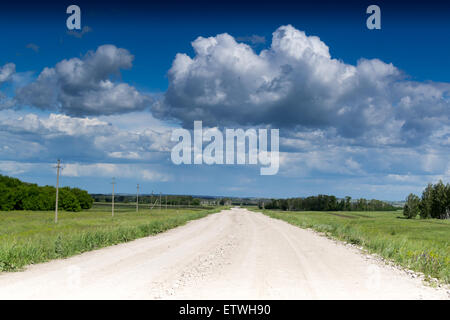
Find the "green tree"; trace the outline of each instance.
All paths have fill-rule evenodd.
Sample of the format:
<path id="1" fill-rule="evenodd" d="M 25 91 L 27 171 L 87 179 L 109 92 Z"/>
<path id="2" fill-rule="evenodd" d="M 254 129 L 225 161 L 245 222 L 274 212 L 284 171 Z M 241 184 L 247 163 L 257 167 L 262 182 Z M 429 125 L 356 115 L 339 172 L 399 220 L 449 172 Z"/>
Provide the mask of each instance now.
<path id="1" fill-rule="evenodd" d="M 72 188 L 71 190 L 72 192 L 78 200 L 82 209 L 90 209 L 92 206 L 93 202 L 93 198 L 89 195 L 87 191 L 79 189 L 80 188 Z"/>
<path id="2" fill-rule="evenodd" d="M 444 217 L 446 213 L 447 201 L 447 197 L 446 188 L 441 179 L 438 183 L 433 186 L 432 195 L 431 216 L 433 218 L 442 218 Z"/>
<path id="3" fill-rule="evenodd" d="M 420 217 L 424 219 L 428 218 L 432 218 L 431 217 L 433 198 L 433 186 L 430 182 L 425 189 L 424 188 L 419 206 L 420 213 Z"/>
<path id="4" fill-rule="evenodd" d="M 7 211 L 15 209 L 17 197 L 15 195 L 15 189 L 11 189 L 6 186 L 6 184 L 0 183 L 0 210 Z"/>
<path id="5" fill-rule="evenodd" d="M 11 177 L 0 175 L 0 210 L 54 210 L 55 206 L 55 188 L 51 186 L 39 186 L 35 184 L 26 183 Z M 67 187 L 61 188 L 60 199 L 60 207 L 65 210 L 72 211 L 79 211 L 82 209 L 88 209 L 92 206 L 93 198 L 85 191 L 77 188 L 71 189 Z"/>
<path id="6" fill-rule="evenodd" d="M 68 187 L 63 187 L 65 188 L 60 188 L 59 192 L 59 196 L 58 207 L 61 209 L 68 211 L 78 212 L 82 210 L 81 206 L 77 198 L 73 193 Z"/>
<path id="7" fill-rule="evenodd" d="M 345 203 L 344 210 L 346 211 L 350 211 L 351 209 L 351 198 L 350 196 L 346 196 L 345 199 Z"/>
<path id="8" fill-rule="evenodd" d="M 418 196 L 410 193 L 406 199 L 406 202 L 403 211 L 404 216 L 408 218 L 408 219 L 415 218 L 419 213 L 419 209 L 420 199 Z"/>
<path id="9" fill-rule="evenodd" d="M 450 219 L 450 185 L 448 182 L 445 188 L 446 195 L 446 199 L 445 214 L 441 217 L 445 219 Z"/>

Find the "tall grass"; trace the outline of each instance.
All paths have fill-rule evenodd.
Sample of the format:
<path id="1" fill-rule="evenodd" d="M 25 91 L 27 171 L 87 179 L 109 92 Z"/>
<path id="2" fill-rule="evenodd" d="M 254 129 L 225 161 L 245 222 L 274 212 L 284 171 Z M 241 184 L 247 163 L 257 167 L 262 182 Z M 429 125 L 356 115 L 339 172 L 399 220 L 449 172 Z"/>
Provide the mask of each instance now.
<path id="1" fill-rule="evenodd" d="M 78 213 L 60 212 L 58 225 L 53 222 L 53 212 L 20 211 L 6 212 L 0 212 L 0 271 L 14 271 L 22 269 L 26 265 L 48 261 L 54 259 L 67 257 L 87 251 L 112 245 L 159 233 L 184 224 L 191 220 L 201 218 L 211 213 L 219 211 L 219 209 L 194 209 L 142 210 L 138 213 L 128 210 L 120 210 L 115 212 L 115 218 L 111 217 L 110 211 L 105 208 L 94 207 L 90 210 Z"/>
<path id="2" fill-rule="evenodd" d="M 364 247 L 370 252 L 377 254 L 404 267 L 423 273 L 427 276 L 436 278 L 445 283 L 450 284 L 450 221 L 446 220 L 426 219 L 404 219 L 401 211 L 393 212 L 287 212 L 263 210 L 263 213 L 271 217 L 283 220 L 303 228 L 310 228 L 326 234 L 331 237 Z"/>

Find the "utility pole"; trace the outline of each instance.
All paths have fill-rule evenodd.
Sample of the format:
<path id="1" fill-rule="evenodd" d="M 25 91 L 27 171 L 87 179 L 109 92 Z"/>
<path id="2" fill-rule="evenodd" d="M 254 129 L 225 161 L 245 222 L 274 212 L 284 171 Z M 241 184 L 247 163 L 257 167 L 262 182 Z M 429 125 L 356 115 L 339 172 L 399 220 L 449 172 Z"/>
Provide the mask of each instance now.
<path id="1" fill-rule="evenodd" d="M 115 180 L 114 176 L 112 179 L 112 217 L 114 217 L 114 187 L 116 183 Z"/>
<path id="2" fill-rule="evenodd" d="M 165 208 L 167 211 L 167 194 L 165 197 Z"/>
<path id="3" fill-rule="evenodd" d="M 138 212 L 139 198 L 139 184 L 137 184 L 137 189 L 136 204 L 136 212 Z"/>
<path id="4" fill-rule="evenodd" d="M 150 204 L 150 211 L 152 209 L 154 205 L 153 202 L 153 191 L 152 189 Z"/>
<path id="5" fill-rule="evenodd" d="M 161 196 L 161 191 L 160 193 L 160 200 L 159 198 L 160 202 L 159 200 L 160 204 L 160 211 L 162 209 Z"/>
<path id="6" fill-rule="evenodd" d="M 60 159 L 58 159 L 57 162 L 57 167 L 56 165 L 57 170 L 57 174 L 56 189 L 56 193 L 55 210 L 55 223 L 59 222 L 58 221 L 58 206 L 59 188 L 59 178 L 61 165 L 60 164 Z"/>

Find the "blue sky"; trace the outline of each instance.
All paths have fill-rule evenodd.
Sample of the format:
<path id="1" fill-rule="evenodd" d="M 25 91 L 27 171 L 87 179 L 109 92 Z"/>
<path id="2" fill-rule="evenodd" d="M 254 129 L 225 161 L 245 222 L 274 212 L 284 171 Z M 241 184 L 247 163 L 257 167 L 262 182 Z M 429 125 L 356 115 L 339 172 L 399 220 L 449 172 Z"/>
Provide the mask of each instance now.
<path id="1" fill-rule="evenodd" d="M 372 2 L 280 2 L 262 1 L 234 2 L 173 1 L 162 3 L 131 1 L 77 2 L 82 12 L 82 25 L 87 32 L 76 36 L 69 34 L 65 24 L 67 2 L 19 2 L 0 7 L 0 26 L 5 40 L 0 53 L 0 92 L 0 172 L 41 184 L 54 184 L 53 162 L 60 157 L 65 165 L 62 184 L 84 187 L 91 192 L 109 192 L 111 176 L 116 176 L 119 192 L 134 193 L 136 183 L 140 183 L 144 193 L 155 192 L 186 194 L 280 197 L 304 196 L 320 193 L 391 200 L 404 199 L 409 192 L 420 193 L 426 183 L 449 178 L 450 117 L 450 35 L 449 5 L 441 2 L 378 2 L 382 16 L 382 30 L 367 30 L 365 9 Z M 190 125 L 193 119 L 202 120 L 210 127 L 280 128 L 281 171 L 275 176 L 259 176 L 259 168 L 252 166 L 174 166 L 170 160 L 170 133 L 173 128 Z M 248 102 L 265 87 L 263 80 L 281 86 L 267 91 L 257 99 L 270 95 L 274 101 Z M 64 70 L 80 61 L 86 80 L 66 75 Z M 247 70 L 230 68 L 230 54 L 240 63 L 255 66 Z M 176 62 L 189 70 L 187 75 L 174 67 Z M 116 60 L 104 66 L 104 57 L 113 55 Z M 212 100 L 219 94 L 226 96 L 217 103 Z M 233 86 L 237 78 L 243 83 L 238 89 Z M 274 44 L 275 35 L 281 39 L 279 45 Z M 107 81 L 112 89 L 101 87 Z M 200 52 L 206 47 L 210 48 L 207 54 Z M 45 69 L 53 73 L 44 77 Z M 176 54 L 187 54 L 187 60 Z M 279 70 L 290 70 L 288 75 Z"/>

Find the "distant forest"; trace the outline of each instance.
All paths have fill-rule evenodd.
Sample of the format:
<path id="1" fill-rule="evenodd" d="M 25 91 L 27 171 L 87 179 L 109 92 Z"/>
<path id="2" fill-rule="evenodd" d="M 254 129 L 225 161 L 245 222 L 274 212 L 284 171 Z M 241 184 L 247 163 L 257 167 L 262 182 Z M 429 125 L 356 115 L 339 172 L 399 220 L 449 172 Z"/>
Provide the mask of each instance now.
<path id="1" fill-rule="evenodd" d="M 191 196 L 183 195 L 161 195 L 161 203 L 165 204 L 167 199 L 167 205 L 188 205 L 197 206 L 201 204 L 202 200 Z M 158 193 L 153 195 L 139 195 L 139 203 L 144 204 L 151 204 L 156 202 L 159 203 L 160 196 Z M 123 195 L 117 194 L 114 198 L 115 202 L 122 203 L 136 203 L 136 195 Z M 112 202 L 112 196 L 103 194 L 91 194 L 95 202 Z M 220 200 L 211 199 L 208 201 L 212 204 L 217 202 L 219 205 Z"/>
<path id="2" fill-rule="evenodd" d="M 312 196 L 305 198 L 274 199 L 268 202 L 260 202 L 259 205 L 260 209 L 264 206 L 265 209 L 277 209 L 287 211 L 394 211 L 399 209 L 399 208 L 382 201 L 373 199 L 369 200 L 362 198 L 355 201 L 352 201 L 351 197 L 345 197 L 345 199 L 338 200 L 334 195 L 319 195 L 317 196 Z"/>
<path id="3" fill-rule="evenodd" d="M 54 186 L 40 186 L 34 184 L 23 182 L 18 179 L 6 176 L 0 175 L 0 210 L 4 211 L 17 210 L 31 210 L 35 211 L 40 210 L 55 210 L 56 190 Z M 87 191 L 76 188 L 63 187 L 59 188 L 58 209 L 77 212 L 86 209 L 90 209 L 94 201 Z"/>

